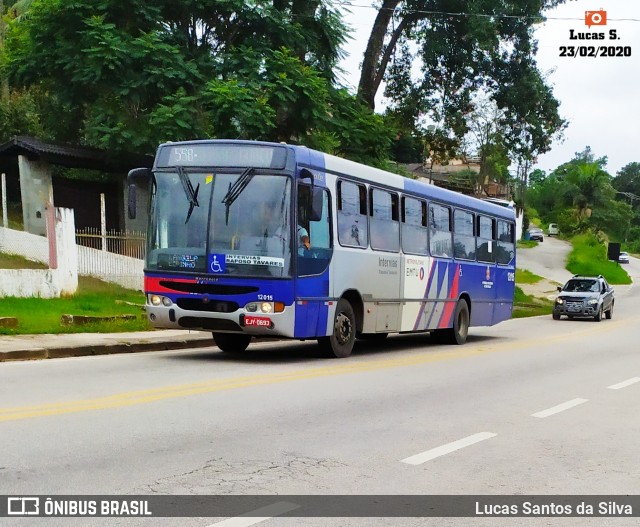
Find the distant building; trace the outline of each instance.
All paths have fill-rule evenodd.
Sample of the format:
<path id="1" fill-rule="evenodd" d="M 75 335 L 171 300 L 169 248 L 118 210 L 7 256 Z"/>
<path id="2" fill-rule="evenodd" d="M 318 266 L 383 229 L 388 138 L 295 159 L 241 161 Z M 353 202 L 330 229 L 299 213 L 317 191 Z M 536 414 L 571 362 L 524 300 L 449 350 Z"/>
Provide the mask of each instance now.
<path id="1" fill-rule="evenodd" d="M 466 157 L 461 159 L 452 159 L 446 165 L 428 161 L 422 164 L 413 164 L 407 165 L 407 169 L 419 180 L 441 187 L 456 191 L 465 194 L 482 198 L 487 197 L 501 199 L 510 199 L 512 194 L 510 186 L 486 179 L 479 182 L 480 167 L 480 157 Z M 475 173 L 476 177 L 467 177 L 471 173 Z"/>

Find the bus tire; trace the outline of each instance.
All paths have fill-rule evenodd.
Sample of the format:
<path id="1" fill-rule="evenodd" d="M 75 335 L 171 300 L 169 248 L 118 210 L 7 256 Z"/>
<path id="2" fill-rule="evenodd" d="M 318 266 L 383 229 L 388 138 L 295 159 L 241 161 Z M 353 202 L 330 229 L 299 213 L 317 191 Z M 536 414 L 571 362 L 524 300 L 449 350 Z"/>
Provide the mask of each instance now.
<path id="1" fill-rule="evenodd" d="M 323 353 L 327 356 L 333 358 L 344 358 L 349 356 L 353 349 L 356 333 L 356 320 L 353 308 L 348 300 L 341 298 L 338 302 L 336 309 L 332 334 L 327 337 L 319 337 L 318 343 Z"/>
<path id="2" fill-rule="evenodd" d="M 240 352 L 244 352 L 251 341 L 251 336 L 243 334 L 219 333 L 212 333 L 214 341 L 217 346 L 221 351 L 229 353 Z"/>
<path id="3" fill-rule="evenodd" d="M 435 330 L 431 334 L 436 342 L 441 343 L 460 345 L 464 344 L 467 339 L 470 321 L 469 310 L 468 303 L 464 300 L 460 299 L 456 306 L 453 319 L 453 327 L 451 328 Z"/>

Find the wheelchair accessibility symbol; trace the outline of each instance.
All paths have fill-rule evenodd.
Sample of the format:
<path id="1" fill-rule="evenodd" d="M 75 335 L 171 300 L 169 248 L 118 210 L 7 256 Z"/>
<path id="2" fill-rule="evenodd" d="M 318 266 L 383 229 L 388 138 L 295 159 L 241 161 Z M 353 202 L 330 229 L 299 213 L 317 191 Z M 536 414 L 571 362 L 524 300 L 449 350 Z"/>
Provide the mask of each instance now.
<path id="1" fill-rule="evenodd" d="M 225 254 L 210 254 L 208 258 L 208 268 L 210 272 L 215 274 L 224 273 L 226 270 Z"/>

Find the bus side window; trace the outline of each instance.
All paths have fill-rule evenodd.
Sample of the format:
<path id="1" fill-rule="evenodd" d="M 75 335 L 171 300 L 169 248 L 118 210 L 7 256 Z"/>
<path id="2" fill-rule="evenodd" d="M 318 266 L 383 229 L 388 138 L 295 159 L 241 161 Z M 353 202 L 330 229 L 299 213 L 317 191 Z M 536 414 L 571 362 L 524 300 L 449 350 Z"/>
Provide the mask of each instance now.
<path id="1" fill-rule="evenodd" d="M 409 197 L 402 197 L 402 222 L 401 226 L 402 242 L 402 248 L 405 253 L 420 255 L 428 255 L 427 205 L 425 201 Z"/>
<path id="2" fill-rule="evenodd" d="M 495 225 L 494 227 L 495 220 L 485 216 L 477 216 L 477 231 L 478 235 L 477 244 L 477 260 L 480 262 L 484 262 L 491 263 L 495 262 L 495 244 L 494 239 Z"/>
<path id="3" fill-rule="evenodd" d="M 433 256 L 453 257 L 452 243 L 451 222 L 451 208 L 440 205 L 431 203 L 429 207 L 429 229 L 430 251 Z"/>
<path id="4" fill-rule="evenodd" d="M 372 188 L 370 191 L 370 206 L 371 216 L 370 225 L 371 247 L 378 250 L 394 252 L 399 252 L 399 236 L 398 195 L 380 189 Z"/>
<path id="5" fill-rule="evenodd" d="M 337 205 L 338 211 L 337 215 L 338 227 L 338 240 L 341 245 L 347 246 L 364 248 L 368 246 L 368 225 L 366 191 L 366 186 L 342 180 L 338 182 L 338 201 Z"/>
<path id="6" fill-rule="evenodd" d="M 515 254 L 514 231 L 514 224 L 504 221 L 497 221 L 497 232 L 498 238 L 496 256 L 496 260 L 498 264 L 507 264 L 511 262 Z"/>
<path id="7" fill-rule="evenodd" d="M 454 210 L 454 254 L 455 258 L 471 260 L 475 260 L 476 256 L 476 242 L 474 232 L 474 216 L 472 213 L 460 210 Z"/>

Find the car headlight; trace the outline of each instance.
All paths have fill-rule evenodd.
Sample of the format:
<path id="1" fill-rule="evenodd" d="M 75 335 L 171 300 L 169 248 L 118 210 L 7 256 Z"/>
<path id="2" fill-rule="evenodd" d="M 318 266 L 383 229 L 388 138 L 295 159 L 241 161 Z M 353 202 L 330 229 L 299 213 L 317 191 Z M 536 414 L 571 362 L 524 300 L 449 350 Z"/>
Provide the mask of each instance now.
<path id="1" fill-rule="evenodd" d="M 564 302 L 565 301 L 561 298 L 557 298 L 556 300 L 556 304 L 562 305 Z"/>
<path id="2" fill-rule="evenodd" d="M 591 305 L 595 305 L 599 302 L 598 301 L 597 299 L 590 299 L 589 301 L 588 299 L 588 304 Z"/>

